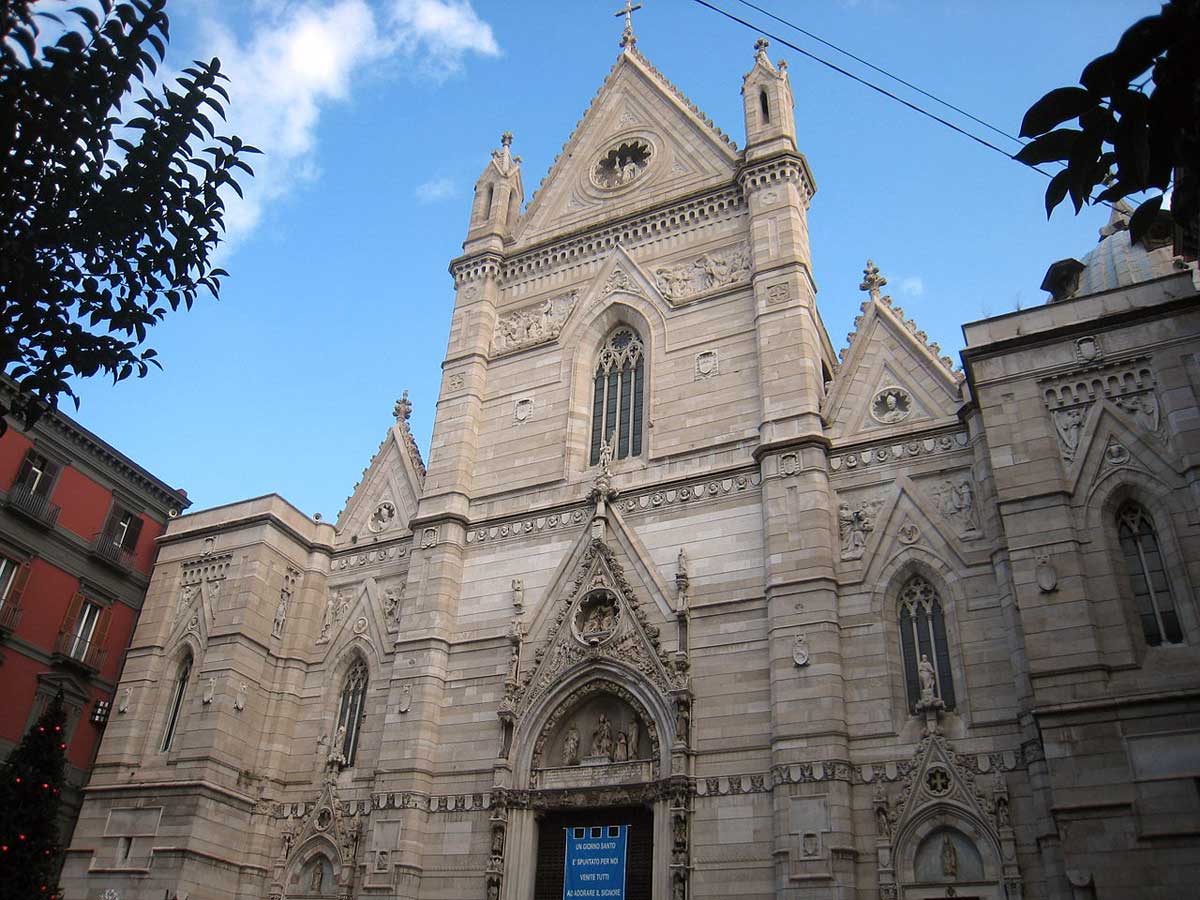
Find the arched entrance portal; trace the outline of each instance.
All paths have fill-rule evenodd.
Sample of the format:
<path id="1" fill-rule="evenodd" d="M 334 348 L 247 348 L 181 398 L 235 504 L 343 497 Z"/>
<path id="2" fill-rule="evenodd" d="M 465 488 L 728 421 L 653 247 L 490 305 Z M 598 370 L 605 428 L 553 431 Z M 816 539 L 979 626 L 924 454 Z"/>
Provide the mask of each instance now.
<path id="1" fill-rule="evenodd" d="M 576 673 L 518 728 L 513 773 L 514 787 L 505 810 L 508 838 L 502 896 L 507 900 L 562 900 L 568 866 L 572 872 L 594 872 L 598 888 L 619 870 L 627 900 L 643 900 L 671 896 L 672 856 L 677 834 L 681 850 L 686 845 L 690 804 L 686 777 L 673 778 L 672 748 L 679 750 L 671 702 L 621 666 L 594 662 Z M 620 865 L 606 868 L 603 861 L 614 862 L 613 852 L 620 855 Z"/>

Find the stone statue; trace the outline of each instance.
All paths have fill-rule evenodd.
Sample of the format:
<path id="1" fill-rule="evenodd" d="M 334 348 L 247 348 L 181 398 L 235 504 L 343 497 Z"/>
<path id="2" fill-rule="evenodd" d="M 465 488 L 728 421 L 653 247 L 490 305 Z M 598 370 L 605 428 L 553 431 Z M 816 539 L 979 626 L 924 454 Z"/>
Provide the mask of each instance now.
<path id="1" fill-rule="evenodd" d="M 673 882 L 672 891 L 672 900 L 686 900 L 686 887 L 682 876 L 677 876 Z"/>
<path id="2" fill-rule="evenodd" d="M 684 849 L 687 843 L 686 834 L 686 822 L 684 816 L 680 815 L 674 815 L 672 822 L 673 844 L 675 849 Z"/>
<path id="3" fill-rule="evenodd" d="M 613 743 L 611 726 L 605 713 L 600 713 L 597 724 L 597 728 L 594 733 L 591 751 L 591 755 L 611 758 Z"/>
<path id="4" fill-rule="evenodd" d="M 1011 823 L 1010 821 L 1009 802 L 1007 796 L 1001 795 L 996 797 L 995 803 L 996 805 L 996 812 L 997 826 L 1001 828 L 1010 827 Z"/>
<path id="5" fill-rule="evenodd" d="M 118 713 L 123 714 L 127 712 L 132 700 L 133 690 L 131 686 L 126 686 L 117 707 Z"/>
<path id="6" fill-rule="evenodd" d="M 933 665 L 926 654 L 922 655 L 917 667 L 921 690 L 921 702 L 926 703 L 933 701 L 936 684 L 936 673 Z"/>
<path id="7" fill-rule="evenodd" d="M 488 900 L 499 900 L 500 882 L 496 879 L 492 879 L 488 881 L 487 896 Z"/>
<path id="8" fill-rule="evenodd" d="M 619 732 L 617 738 L 613 756 L 614 761 L 619 762 L 626 762 L 629 758 L 628 743 L 627 735 L 623 732 Z"/>
<path id="9" fill-rule="evenodd" d="M 890 837 L 890 825 L 887 810 L 885 806 L 877 806 L 875 811 L 877 822 L 877 836 L 885 839 Z"/>
<path id="10" fill-rule="evenodd" d="M 339 767 L 345 765 L 346 761 L 343 751 L 347 730 L 345 725 L 341 724 L 337 728 L 329 748 L 327 762 L 330 767 Z"/>
<path id="11" fill-rule="evenodd" d="M 572 723 L 567 730 L 564 740 L 562 754 L 564 766 L 575 766 L 579 764 L 580 739 L 576 726 Z"/>
<path id="12" fill-rule="evenodd" d="M 503 827 L 494 827 L 492 834 L 491 855 L 495 857 L 503 856 L 505 835 Z"/>
<path id="13" fill-rule="evenodd" d="M 333 624 L 335 613 L 335 599 L 331 595 L 327 600 L 322 622 L 320 634 L 318 640 L 328 640 Z"/>
<path id="14" fill-rule="evenodd" d="M 324 872 L 324 867 L 320 859 L 316 859 L 310 880 L 310 892 L 315 893 L 319 893 L 323 890 Z"/>
<path id="15" fill-rule="evenodd" d="M 852 509 L 848 503 L 839 504 L 838 515 L 841 544 L 841 558 L 845 560 L 859 559 L 864 555 L 867 537 L 874 527 L 873 515 L 875 506 L 869 501 L 858 504 L 858 509 Z"/>
<path id="16" fill-rule="evenodd" d="M 949 877 L 957 877 L 958 871 L 958 864 L 957 853 L 948 833 L 944 833 L 941 851 L 941 862 L 943 875 Z"/>
<path id="17" fill-rule="evenodd" d="M 611 475 L 611 466 L 613 459 L 614 452 L 613 445 L 602 438 L 599 459 L 600 475 Z"/>
<path id="18" fill-rule="evenodd" d="M 519 578 L 514 578 L 511 583 L 512 593 L 512 602 L 514 607 L 518 610 L 523 609 L 524 592 L 523 579 Z"/>
<path id="19" fill-rule="evenodd" d="M 246 682 L 241 682 L 235 697 L 234 706 L 237 711 L 242 711 L 245 707 L 247 699 L 248 687 Z"/>
<path id="20" fill-rule="evenodd" d="M 627 743 L 629 758 L 635 760 L 640 758 L 639 753 L 640 731 L 641 723 L 638 717 L 635 713 L 631 719 L 628 729 L 628 741 Z"/>
<path id="21" fill-rule="evenodd" d="M 275 637 L 280 637 L 285 623 L 290 597 L 290 592 L 285 589 L 281 593 L 273 621 L 272 634 Z"/>
<path id="22" fill-rule="evenodd" d="M 676 709 L 676 738 L 682 744 L 687 745 L 689 738 L 689 717 L 687 707 L 685 703 L 678 703 Z"/>
<path id="23" fill-rule="evenodd" d="M 216 677 L 210 677 L 202 697 L 202 703 L 205 705 L 211 704 L 214 700 L 216 687 Z"/>

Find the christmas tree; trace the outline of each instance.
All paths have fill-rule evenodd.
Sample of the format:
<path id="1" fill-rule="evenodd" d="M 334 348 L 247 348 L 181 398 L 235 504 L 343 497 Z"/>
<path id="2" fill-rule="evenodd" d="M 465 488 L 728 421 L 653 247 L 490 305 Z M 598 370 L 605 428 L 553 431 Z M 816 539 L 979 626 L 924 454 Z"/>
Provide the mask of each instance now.
<path id="1" fill-rule="evenodd" d="M 60 852 L 58 814 L 65 767 L 65 715 L 62 692 L 59 691 L 34 726 L 13 751 L 0 773 L 0 900 L 34 900 L 38 898 L 58 898 L 57 878 Z"/>

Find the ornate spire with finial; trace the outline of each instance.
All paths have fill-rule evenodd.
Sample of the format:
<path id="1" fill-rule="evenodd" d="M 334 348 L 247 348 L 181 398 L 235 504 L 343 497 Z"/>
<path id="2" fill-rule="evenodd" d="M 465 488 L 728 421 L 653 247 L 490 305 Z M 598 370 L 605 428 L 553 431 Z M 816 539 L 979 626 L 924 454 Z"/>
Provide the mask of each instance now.
<path id="1" fill-rule="evenodd" d="M 521 157 L 511 155 L 511 147 L 513 140 L 513 133 L 505 130 L 500 137 L 501 148 L 492 151 L 492 156 L 502 174 L 507 175 L 511 172 L 514 166 L 521 164 Z"/>
<path id="2" fill-rule="evenodd" d="M 755 41 L 755 55 L 756 61 L 765 63 L 769 65 L 769 59 L 767 55 L 767 49 L 769 46 L 769 41 L 761 37 Z"/>
<path id="3" fill-rule="evenodd" d="M 411 416 L 413 407 L 411 402 L 408 397 L 408 391 L 404 390 L 400 399 L 395 402 L 393 413 L 398 422 L 402 422 L 406 427 Z"/>
<path id="4" fill-rule="evenodd" d="M 624 15 L 625 21 L 624 29 L 621 40 L 619 45 L 623 48 L 632 48 L 636 45 L 637 40 L 633 32 L 632 23 L 632 13 L 642 8 L 642 3 L 631 3 L 631 0 L 625 0 L 625 7 L 617 11 L 614 15 L 619 17 Z"/>
<path id="5" fill-rule="evenodd" d="M 882 276 L 878 267 L 869 259 L 866 267 L 863 271 L 865 276 L 863 281 L 860 285 L 860 290 L 868 292 L 872 301 L 878 301 L 882 298 L 880 289 L 888 283 L 886 277 Z"/>

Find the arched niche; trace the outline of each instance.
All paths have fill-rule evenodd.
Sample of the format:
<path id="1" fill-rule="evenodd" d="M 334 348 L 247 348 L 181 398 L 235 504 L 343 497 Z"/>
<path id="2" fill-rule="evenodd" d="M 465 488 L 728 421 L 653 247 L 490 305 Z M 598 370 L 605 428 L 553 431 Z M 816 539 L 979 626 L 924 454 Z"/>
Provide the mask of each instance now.
<path id="1" fill-rule="evenodd" d="M 1004 900 L 1002 858 L 994 833 L 973 815 L 955 807 L 936 806 L 922 812 L 896 836 L 896 875 L 904 900 L 929 900 L 946 897 L 947 887 L 953 887 L 958 895 L 986 900 Z"/>
<path id="2" fill-rule="evenodd" d="M 653 780 L 659 776 L 660 739 L 658 726 L 641 701 L 625 687 L 609 679 L 599 678 L 583 683 L 563 699 L 543 724 L 532 750 L 530 780 L 532 786 L 553 786 L 608 781 Z"/>
<path id="3" fill-rule="evenodd" d="M 289 868 L 285 883 L 285 897 L 289 900 L 335 900 L 339 895 L 338 868 L 333 861 L 336 857 L 336 850 L 325 841 L 318 838 L 296 853 Z"/>

